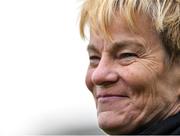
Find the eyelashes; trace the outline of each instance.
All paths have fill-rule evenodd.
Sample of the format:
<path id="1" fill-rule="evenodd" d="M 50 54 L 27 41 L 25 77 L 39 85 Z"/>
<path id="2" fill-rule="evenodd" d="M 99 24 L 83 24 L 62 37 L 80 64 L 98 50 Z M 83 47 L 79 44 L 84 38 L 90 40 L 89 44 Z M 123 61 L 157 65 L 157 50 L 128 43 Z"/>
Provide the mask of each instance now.
<path id="1" fill-rule="evenodd" d="M 100 60 L 100 57 L 98 56 L 90 56 L 89 59 L 92 60 Z"/>
<path id="2" fill-rule="evenodd" d="M 122 53 L 117 57 L 120 59 L 129 58 L 133 57 L 137 57 L 139 56 L 135 53 L 132 53 L 128 52 L 126 53 Z"/>
<path id="3" fill-rule="evenodd" d="M 100 60 L 101 60 L 101 57 L 94 55 L 90 56 L 89 55 L 90 65 L 93 66 L 97 66 L 98 65 Z"/>
<path id="4" fill-rule="evenodd" d="M 128 65 L 135 61 L 138 56 L 136 53 L 128 52 L 124 52 L 126 53 L 121 53 L 114 57 L 113 59 L 119 62 L 119 64 L 124 65 Z M 97 66 L 98 66 L 98 65 L 101 60 L 101 56 L 95 55 L 91 55 L 90 57 L 89 55 L 90 65 L 94 67 Z"/>

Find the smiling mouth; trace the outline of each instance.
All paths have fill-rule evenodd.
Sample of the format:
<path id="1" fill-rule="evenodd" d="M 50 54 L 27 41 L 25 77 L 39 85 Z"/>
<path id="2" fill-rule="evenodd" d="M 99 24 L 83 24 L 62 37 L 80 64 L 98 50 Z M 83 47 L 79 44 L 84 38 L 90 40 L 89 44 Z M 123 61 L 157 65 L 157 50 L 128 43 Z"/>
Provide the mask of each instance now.
<path id="1" fill-rule="evenodd" d="M 127 97 L 129 96 L 119 95 L 101 95 L 103 96 L 100 95 L 98 96 L 97 97 L 97 101 L 100 102 L 104 102 L 115 101 L 119 100 L 117 101 L 122 100 L 129 98 Z"/>

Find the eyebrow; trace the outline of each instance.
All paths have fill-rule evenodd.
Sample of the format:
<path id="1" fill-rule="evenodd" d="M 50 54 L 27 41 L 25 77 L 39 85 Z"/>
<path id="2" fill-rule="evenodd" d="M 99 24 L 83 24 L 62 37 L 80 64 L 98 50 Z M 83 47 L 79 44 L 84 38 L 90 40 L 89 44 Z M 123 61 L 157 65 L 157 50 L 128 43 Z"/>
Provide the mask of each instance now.
<path id="1" fill-rule="evenodd" d="M 118 50 L 122 50 L 126 48 L 144 48 L 145 50 L 145 44 L 143 43 L 137 42 L 139 41 L 131 40 L 124 40 L 116 42 L 115 42 L 108 46 L 110 46 L 110 51 L 113 52 L 117 51 Z M 93 44 L 88 44 L 87 49 L 88 52 L 92 52 L 90 51 L 95 52 L 99 52 L 95 45 Z"/>
<path id="2" fill-rule="evenodd" d="M 96 48 L 94 44 L 88 44 L 87 49 L 88 52 L 99 52 L 97 48 Z"/>
<path id="3" fill-rule="evenodd" d="M 126 48 L 132 48 L 130 49 L 135 48 L 146 48 L 144 47 L 145 45 L 144 44 L 137 41 L 131 40 L 132 41 L 128 40 L 123 40 L 125 41 L 116 42 L 112 44 L 111 49 L 112 50 L 122 50 Z"/>

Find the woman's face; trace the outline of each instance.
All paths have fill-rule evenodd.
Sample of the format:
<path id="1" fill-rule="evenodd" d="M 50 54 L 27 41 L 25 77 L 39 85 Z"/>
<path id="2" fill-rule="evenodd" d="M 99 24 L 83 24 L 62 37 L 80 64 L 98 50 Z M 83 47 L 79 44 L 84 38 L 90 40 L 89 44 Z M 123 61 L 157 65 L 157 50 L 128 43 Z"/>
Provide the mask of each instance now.
<path id="1" fill-rule="evenodd" d="M 86 83 L 88 88 L 93 94 L 96 104 L 99 126 L 106 132 L 110 134 L 115 134 L 128 133 L 132 131 L 136 128 L 156 118 L 163 118 L 171 107 L 171 103 L 176 99 L 171 85 L 167 84 L 167 70 L 165 62 L 166 60 L 166 53 L 161 43 L 161 41 L 152 25 L 150 20 L 145 16 L 140 16 L 136 16 L 137 33 L 133 33 L 128 27 L 125 21 L 121 16 L 117 16 L 109 29 L 112 35 L 113 41 L 112 43 L 101 36 L 100 32 L 95 33 L 91 32 L 90 37 L 90 41 L 88 46 L 88 50 L 90 62 L 86 77 Z M 168 77 L 169 80 L 172 77 Z"/>

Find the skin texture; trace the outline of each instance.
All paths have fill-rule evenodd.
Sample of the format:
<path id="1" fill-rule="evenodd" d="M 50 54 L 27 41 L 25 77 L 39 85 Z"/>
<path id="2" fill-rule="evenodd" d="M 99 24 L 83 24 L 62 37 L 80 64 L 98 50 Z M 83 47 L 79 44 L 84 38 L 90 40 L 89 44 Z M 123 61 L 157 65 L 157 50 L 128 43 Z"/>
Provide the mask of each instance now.
<path id="1" fill-rule="evenodd" d="M 122 15 L 117 15 L 115 21 L 113 18 L 112 24 L 109 28 L 113 41 L 109 41 L 102 36 L 98 30 L 95 33 L 91 31 L 90 36 L 90 41 L 87 49 L 89 54 L 90 63 L 87 71 L 86 80 L 86 85 L 93 95 L 95 100 L 99 125 L 107 134 L 127 134 L 146 123 L 154 120 L 167 118 L 169 116 L 179 112 L 179 95 L 178 93 L 179 85 L 171 82 L 173 77 L 168 75 L 176 74 L 177 70 L 176 65 L 171 67 L 167 67 L 167 54 L 158 35 L 155 30 L 150 19 L 144 15 L 136 15 L 137 32 L 135 33 L 130 30 Z"/>

